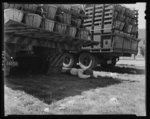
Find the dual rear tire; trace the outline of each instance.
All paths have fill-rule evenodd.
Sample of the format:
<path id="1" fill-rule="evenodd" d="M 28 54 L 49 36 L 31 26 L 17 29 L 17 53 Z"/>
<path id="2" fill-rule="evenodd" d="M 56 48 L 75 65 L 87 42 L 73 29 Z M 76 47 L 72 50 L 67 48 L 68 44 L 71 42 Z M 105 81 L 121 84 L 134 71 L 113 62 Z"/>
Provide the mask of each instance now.
<path id="1" fill-rule="evenodd" d="M 97 64 L 97 60 L 95 56 L 89 53 L 81 53 L 78 59 L 79 64 L 82 64 L 79 66 L 83 69 L 93 69 Z M 77 61 L 75 56 L 74 55 L 69 53 L 65 53 L 64 56 L 63 67 L 71 68 L 76 65 Z"/>

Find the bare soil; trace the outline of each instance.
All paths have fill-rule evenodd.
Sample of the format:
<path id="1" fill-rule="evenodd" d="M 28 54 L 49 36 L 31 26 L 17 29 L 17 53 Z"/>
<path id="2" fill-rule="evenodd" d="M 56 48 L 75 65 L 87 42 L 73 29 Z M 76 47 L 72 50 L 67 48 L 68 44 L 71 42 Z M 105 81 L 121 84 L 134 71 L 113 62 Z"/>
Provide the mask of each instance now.
<path id="1" fill-rule="evenodd" d="M 34 75 L 24 74 L 19 74 L 14 76 L 8 77 L 4 79 L 5 84 L 4 88 L 5 108 L 5 115 L 18 114 L 24 115 L 29 114 L 135 114 L 138 116 L 146 116 L 145 97 L 145 60 L 125 60 L 120 60 L 115 67 L 111 69 L 101 68 L 98 67 L 94 70 L 100 71 L 102 75 L 96 79 L 95 78 L 81 79 L 77 77 L 65 74 L 58 74 L 44 75 L 38 74 Z"/>

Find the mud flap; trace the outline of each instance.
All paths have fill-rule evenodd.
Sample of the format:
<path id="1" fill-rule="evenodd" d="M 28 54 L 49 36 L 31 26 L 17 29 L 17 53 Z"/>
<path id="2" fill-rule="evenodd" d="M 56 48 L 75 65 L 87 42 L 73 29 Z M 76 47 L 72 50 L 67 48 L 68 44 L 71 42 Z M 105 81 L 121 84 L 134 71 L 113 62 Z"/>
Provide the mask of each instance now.
<path id="1" fill-rule="evenodd" d="M 59 52 L 58 50 L 54 49 L 52 49 L 49 55 L 48 62 L 49 60 L 49 68 L 47 74 L 57 73 L 61 73 L 62 68 L 63 64 L 63 52 Z"/>

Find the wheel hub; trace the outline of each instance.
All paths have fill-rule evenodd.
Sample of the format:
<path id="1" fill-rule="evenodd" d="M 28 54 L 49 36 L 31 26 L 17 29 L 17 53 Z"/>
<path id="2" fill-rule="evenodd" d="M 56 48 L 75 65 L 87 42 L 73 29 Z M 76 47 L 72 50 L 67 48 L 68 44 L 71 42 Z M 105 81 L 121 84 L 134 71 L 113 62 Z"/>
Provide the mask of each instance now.
<path id="1" fill-rule="evenodd" d="M 65 57 L 64 62 L 64 63 L 69 64 L 70 60 L 70 58 L 69 57 Z"/>
<path id="2" fill-rule="evenodd" d="M 90 59 L 87 57 L 85 57 L 83 61 L 83 64 L 86 66 L 88 66 L 90 62 Z"/>

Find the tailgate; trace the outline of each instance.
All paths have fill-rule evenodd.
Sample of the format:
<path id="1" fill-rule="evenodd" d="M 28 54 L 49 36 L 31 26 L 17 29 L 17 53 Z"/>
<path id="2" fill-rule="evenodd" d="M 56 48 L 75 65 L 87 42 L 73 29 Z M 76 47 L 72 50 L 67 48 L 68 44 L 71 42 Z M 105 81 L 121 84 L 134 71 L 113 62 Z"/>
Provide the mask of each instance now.
<path id="1" fill-rule="evenodd" d="M 139 41 L 140 40 L 129 37 L 127 38 L 128 37 L 117 36 L 119 35 L 113 37 L 113 39 L 114 44 L 113 45 L 113 50 L 116 51 L 124 53 L 136 54 L 138 51 L 138 45 Z"/>

